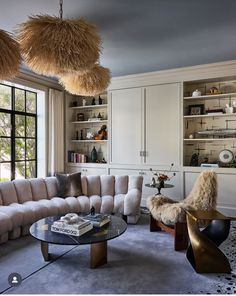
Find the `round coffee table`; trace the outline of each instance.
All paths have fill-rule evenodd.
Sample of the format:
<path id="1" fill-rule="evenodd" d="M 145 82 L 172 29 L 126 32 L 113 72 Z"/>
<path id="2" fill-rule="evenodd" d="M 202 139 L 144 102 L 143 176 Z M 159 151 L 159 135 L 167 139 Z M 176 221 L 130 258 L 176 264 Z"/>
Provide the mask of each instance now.
<path id="1" fill-rule="evenodd" d="M 124 233 L 127 228 L 126 222 L 122 219 L 118 217 L 110 215 L 111 221 L 107 224 L 101 227 L 95 227 L 88 232 L 80 236 L 73 236 L 59 233 L 51 232 L 51 226 L 55 220 L 59 220 L 61 216 L 53 216 L 42 219 L 34 223 L 30 228 L 30 234 L 35 238 L 41 241 L 41 250 L 43 257 L 45 261 L 50 261 L 49 247 L 49 243 L 53 244 L 66 245 L 79 245 L 90 244 L 90 267 L 95 268 L 102 265 L 107 263 L 107 241 L 115 238 L 119 236 Z"/>

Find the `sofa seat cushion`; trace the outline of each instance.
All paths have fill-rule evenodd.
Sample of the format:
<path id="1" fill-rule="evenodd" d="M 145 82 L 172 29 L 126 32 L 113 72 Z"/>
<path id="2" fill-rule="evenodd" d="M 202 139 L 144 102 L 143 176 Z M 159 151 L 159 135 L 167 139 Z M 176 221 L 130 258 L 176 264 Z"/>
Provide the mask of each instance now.
<path id="1" fill-rule="evenodd" d="M 43 199 L 47 199 L 47 190 L 46 185 L 44 179 L 40 178 L 36 178 L 32 179 L 29 179 L 29 180 L 31 187 L 33 200 L 36 201 Z"/>
<path id="2" fill-rule="evenodd" d="M 17 203 L 18 201 L 16 192 L 14 184 L 10 181 L 3 181 L 5 182 L 0 182 L 0 190 L 2 198 L 3 205 L 7 206 L 8 205 L 12 203 Z"/>
<path id="3" fill-rule="evenodd" d="M 93 195 L 89 197 L 90 205 L 90 210 L 93 206 L 95 208 L 95 212 L 97 213 L 101 213 L 100 212 L 102 201 L 101 197 L 97 195 Z"/>
<path id="4" fill-rule="evenodd" d="M 113 212 L 114 204 L 114 200 L 113 196 L 109 195 L 105 195 L 101 197 L 102 201 L 100 212 L 104 214 L 112 214 Z"/>
<path id="5" fill-rule="evenodd" d="M 90 212 L 90 202 L 88 196 L 82 195 L 84 196 L 81 196 L 77 197 L 77 199 L 79 202 L 80 207 L 80 211 L 83 213 L 87 213 Z"/>
<path id="6" fill-rule="evenodd" d="M 2 213 L 6 215 L 10 218 L 12 222 L 13 228 L 15 228 L 19 227 L 23 225 L 23 213 L 18 211 L 18 210 L 12 207 L 8 206 L 0 206 L 0 213 Z"/>
<path id="7" fill-rule="evenodd" d="M 53 197 L 51 200 L 53 203 L 58 209 L 59 216 L 61 213 L 62 215 L 68 213 L 70 210 L 70 208 L 68 204 L 65 200 L 66 199 L 64 199 L 60 197 Z"/>
<path id="8" fill-rule="evenodd" d="M 30 207 L 34 213 L 37 221 L 38 220 L 39 220 L 48 216 L 48 212 L 47 207 L 41 204 L 37 201 L 28 201 L 23 204 L 26 205 Z"/>
<path id="9" fill-rule="evenodd" d="M 80 211 L 80 205 L 78 199 L 75 197 L 66 197 L 65 200 L 68 205 L 69 205 L 70 211 L 71 212 L 79 213 Z"/>
<path id="10" fill-rule="evenodd" d="M 31 201 L 33 200 L 32 196 L 32 192 L 31 187 L 29 180 L 25 179 L 22 179 L 18 180 L 14 180 L 13 183 L 15 187 L 17 195 L 18 201 L 18 202 L 22 204 L 27 201 Z"/>
<path id="11" fill-rule="evenodd" d="M 28 225 L 34 223 L 36 221 L 36 217 L 34 212 L 29 206 L 21 204 L 15 203 L 11 204 L 10 207 L 12 207 L 23 214 L 23 224 L 21 225 Z"/>
<path id="12" fill-rule="evenodd" d="M 124 204 L 125 194 L 118 194 L 114 196 L 114 205 L 113 212 L 115 213 L 119 213 L 123 214 L 124 212 Z"/>
<path id="13" fill-rule="evenodd" d="M 55 216 L 59 214 L 59 212 L 58 207 L 50 200 L 46 199 L 42 199 L 38 201 L 38 203 L 46 207 L 47 208 L 48 216 Z"/>
<path id="14" fill-rule="evenodd" d="M 3 213 L 0 213 L 0 226 L 1 224 L 0 231 L 0 235 L 2 235 L 13 229 L 13 225 L 10 217 Z"/>

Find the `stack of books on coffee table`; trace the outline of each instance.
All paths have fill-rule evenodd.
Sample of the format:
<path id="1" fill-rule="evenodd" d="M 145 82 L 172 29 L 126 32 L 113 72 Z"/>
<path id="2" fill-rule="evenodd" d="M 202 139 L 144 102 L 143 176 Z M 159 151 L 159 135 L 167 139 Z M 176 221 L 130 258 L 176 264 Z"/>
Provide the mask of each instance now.
<path id="1" fill-rule="evenodd" d="M 86 220 L 89 221 L 93 224 L 94 227 L 101 227 L 105 225 L 110 222 L 110 218 L 109 215 L 104 214 L 100 214 L 96 213 L 94 214 L 90 214 L 86 216 L 82 217 Z"/>
<path id="2" fill-rule="evenodd" d="M 51 227 L 51 231 L 53 232 L 65 234 L 75 236 L 80 236 L 91 230 L 93 227 L 93 223 L 92 223 L 88 220 L 86 220 L 80 217 L 76 218 L 75 214 L 73 214 L 74 219 L 71 220 L 66 218 L 68 214 L 65 216 L 61 217 L 61 219 L 57 221 L 54 221 L 53 225 Z"/>

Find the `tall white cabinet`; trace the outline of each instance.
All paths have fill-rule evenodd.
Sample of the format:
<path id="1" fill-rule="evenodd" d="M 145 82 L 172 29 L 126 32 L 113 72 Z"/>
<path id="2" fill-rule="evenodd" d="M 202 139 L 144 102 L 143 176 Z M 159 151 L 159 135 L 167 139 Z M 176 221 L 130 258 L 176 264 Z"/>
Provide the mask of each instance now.
<path id="1" fill-rule="evenodd" d="M 173 163 L 179 166 L 180 162 L 179 140 L 180 130 L 180 83 L 174 83 L 172 84 L 164 84 L 139 88 L 135 88 L 111 91 L 111 131 L 112 135 L 111 142 L 111 157 L 110 161 L 112 164 L 149 165 L 167 165 Z"/>

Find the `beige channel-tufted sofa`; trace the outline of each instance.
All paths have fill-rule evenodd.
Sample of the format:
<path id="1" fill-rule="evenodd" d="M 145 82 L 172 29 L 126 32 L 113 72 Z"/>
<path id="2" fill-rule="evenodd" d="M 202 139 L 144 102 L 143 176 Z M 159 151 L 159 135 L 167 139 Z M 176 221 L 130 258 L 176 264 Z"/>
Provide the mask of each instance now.
<path id="1" fill-rule="evenodd" d="M 8 181 L 0 182 L 0 244 L 9 240 L 7 239 L 14 239 L 28 234 L 30 225 L 38 220 L 48 216 L 58 215 L 62 215 L 69 212 L 88 212 L 93 205 L 95 208 L 96 212 L 107 213 L 118 213 L 127 216 L 127 223 L 136 223 L 140 215 L 140 206 L 142 191 L 142 184 L 143 180 L 141 176 L 119 176 L 104 175 L 100 176 L 82 176 L 81 179 L 83 195 L 78 197 L 67 197 L 65 198 L 57 197 L 58 187 L 57 179 L 53 177 Z"/>

